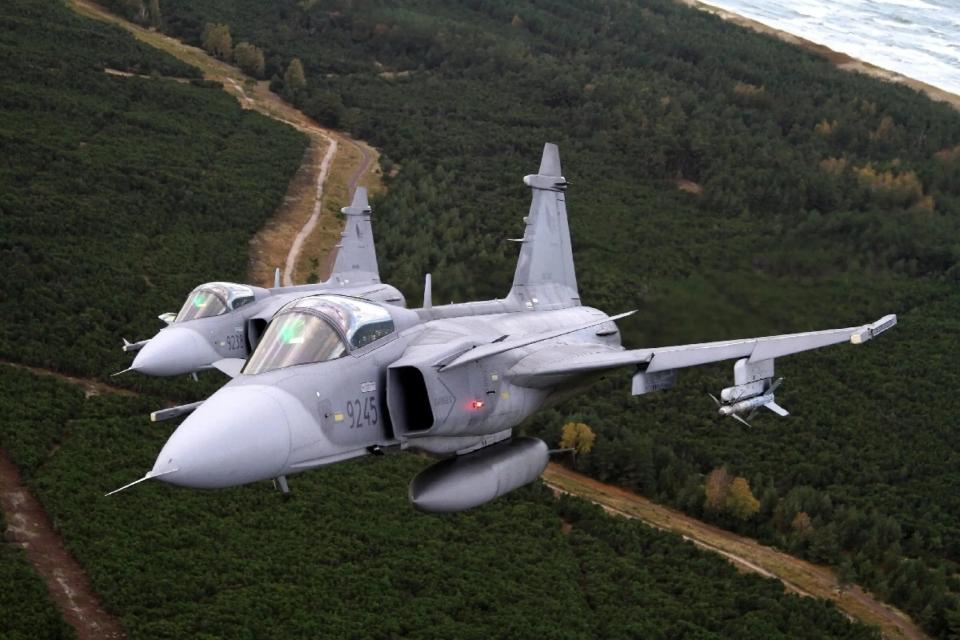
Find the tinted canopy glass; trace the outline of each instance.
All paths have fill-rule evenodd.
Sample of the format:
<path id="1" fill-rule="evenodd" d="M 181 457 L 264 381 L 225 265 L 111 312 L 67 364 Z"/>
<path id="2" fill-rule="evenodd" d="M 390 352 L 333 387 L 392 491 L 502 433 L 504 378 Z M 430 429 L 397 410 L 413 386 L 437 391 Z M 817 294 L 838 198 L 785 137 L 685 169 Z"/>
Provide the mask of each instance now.
<path id="1" fill-rule="evenodd" d="M 346 353 L 346 346 L 341 335 L 327 318 L 309 313 L 293 311 L 278 316 L 270 323 L 264 336 L 258 344 L 250 359 L 244 368 L 243 373 L 252 375 L 295 365 L 328 361 L 340 357 Z"/>
<path id="2" fill-rule="evenodd" d="M 280 310 L 271 322 L 244 369 L 244 373 L 251 375 L 294 365 L 328 361 L 345 355 L 348 351 L 359 349 L 394 332 L 394 325 L 390 314 L 380 306 L 361 300 L 332 295 L 320 295 L 303 298 L 290 303 Z"/>
<path id="3" fill-rule="evenodd" d="M 199 286 L 191 293 L 174 321 L 178 322 L 216 316 L 254 301 L 255 297 L 252 289 L 244 285 L 224 282 L 214 282 Z"/>
<path id="4" fill-rule="evenodd" d="M 175 322 L 180 322 L 219 315 L 227 310 L 227 301 L 220 293 L 204 286 L 200 286 L 192 292 L 177 315 Z"/>

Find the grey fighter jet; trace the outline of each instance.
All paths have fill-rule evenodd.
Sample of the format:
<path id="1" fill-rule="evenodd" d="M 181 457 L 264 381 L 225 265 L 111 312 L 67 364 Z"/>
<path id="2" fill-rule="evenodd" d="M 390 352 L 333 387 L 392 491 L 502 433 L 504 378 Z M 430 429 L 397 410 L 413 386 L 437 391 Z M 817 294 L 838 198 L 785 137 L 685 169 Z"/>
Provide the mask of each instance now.
<path id="1" fill-rule="evenodd" d="M 214 368 L 236 373 L 236 365 L 249 356 L 273 315 L 285 304 L 300 297 L 325 292 L 330 292 L 403 306 L 405 297 L 395 288 L 380 282 L 372 232 L 366 188 L 358 187 L 350 206 L 341 210 L 347 218 L 331 276 L 323 283 L 286 287 L 280 287 L 279 270 L 273 289 L 226 282 L 214 282 L 201 285 L 192 291 L 177 314 L 170 313 L 159 316 L 169 325 L 152 338 L 135 343 L 124 342 L 124 350 L 138 352 L 129 370 L 153 376 L 172 376 Z"/>
<path id="2" fill-rule="evenodd" d="M 612 316 L 580 304 L 565 209 L 566 180 L 562 177 L 557 146 L 546 144 L 539 172 L 523 179 L 534 192 L 512 288 L 505 299 L 439 306 L 431 305 L 429 279 L 423 307 L 415 310 L 340 295 L 320 294 L 291 301 L 278 310 L 242 371 L 201 405 L 173 433 L 143 480 L 153 478 L 189 488 L 221 488 L 272 478 L 286 491 L 288 475 L 392 448 L 418 450 L 445 457 L 412 479 L 408 496 L 415 507 L 429 512 L 453 512 L 476 507 L 538 478 L 550 454 L 544 441 L 512 434 L 517 425 L 549 403 L 583 389 L 592 379 L 614 368 L 633 367 L 632 394 L 639 395 L 672 387 L 679 369 L 724 360 L 734 360 L 734 385 L 721 392 L 721 415 L 735 415 L 764 406 L 785 413 L 774 401 L 774 360 L 779 357 L 842 342 L 863 343 L 896 323 L 893 314 L 873 323 L 841 329 L 658 348 L 624 349 L 615 322 L 630 313 Z"/>

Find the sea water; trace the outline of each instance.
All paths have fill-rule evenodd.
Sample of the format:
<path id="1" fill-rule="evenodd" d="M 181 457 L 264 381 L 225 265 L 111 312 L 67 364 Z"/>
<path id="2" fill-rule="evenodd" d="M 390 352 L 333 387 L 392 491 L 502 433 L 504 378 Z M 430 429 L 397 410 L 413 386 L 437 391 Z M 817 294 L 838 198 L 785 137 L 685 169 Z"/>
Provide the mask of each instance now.
<path id="1" fill-rule="evenodd" d="M 858 59 L 927 83 L 956 94 L 960 94 L 960 0 L 792 0 L 785 2 L 774 0 L 704 0 L 706 4 L 712 5 L 752 19 L 769 26 L 823 45 Z"/>

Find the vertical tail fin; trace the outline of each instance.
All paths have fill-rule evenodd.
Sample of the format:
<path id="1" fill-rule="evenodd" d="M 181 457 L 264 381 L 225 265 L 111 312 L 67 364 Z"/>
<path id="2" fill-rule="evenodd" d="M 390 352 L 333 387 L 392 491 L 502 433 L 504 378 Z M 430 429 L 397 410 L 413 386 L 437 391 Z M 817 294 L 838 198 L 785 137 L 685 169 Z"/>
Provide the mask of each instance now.
<path id="1" fill-rule="evenodd" d="M 371 223 L 371 209 L 368 203 L 367 190 L 363 187 L 357 187 L 351 205 L 340 210 L 346 216 L 346 220 L 340 243 L 337 247 L 336 259 L 328 282 L 342 285 L 379 283 L 380 281 Z"/>
<path id="2" fill-rule="evenodd" d="M 561 308 L 580 305 L 580 300 L 576 280 L 566 210 L 564 193 L 568 183 L 562 175 L 558 147 L 552 143 L 545 143 L 539 173 L 524 177 L 524 183 L 532 189 L 532 201 L 529 213 L 525 219 L 526 225 L 513 284 L 509 297 L 528 309 L 544 309 Z"/>

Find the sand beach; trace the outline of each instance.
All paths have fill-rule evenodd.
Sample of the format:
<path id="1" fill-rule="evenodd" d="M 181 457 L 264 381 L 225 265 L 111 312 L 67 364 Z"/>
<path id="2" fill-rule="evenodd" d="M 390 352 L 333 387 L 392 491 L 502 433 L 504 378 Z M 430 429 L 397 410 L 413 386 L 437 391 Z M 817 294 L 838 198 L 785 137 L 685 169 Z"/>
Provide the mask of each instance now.
<path id="1" fill-rule="evenodd" d="M 824 57 L 843 70 L 865 74 L 888 81 L 902 84 L 924 93 L 934 100 L 948 103 L 956 109 L 960 111 L 960 95 L 945 90 L 930 84 L 858 59 L 823 45 L 762 23 L 758 21 L 698 0 L 676 0 L 683 4 L 715 15 L 725 20 L 798 46 Z"/>

